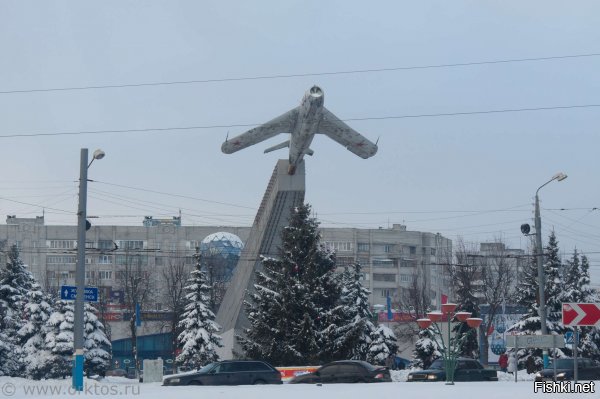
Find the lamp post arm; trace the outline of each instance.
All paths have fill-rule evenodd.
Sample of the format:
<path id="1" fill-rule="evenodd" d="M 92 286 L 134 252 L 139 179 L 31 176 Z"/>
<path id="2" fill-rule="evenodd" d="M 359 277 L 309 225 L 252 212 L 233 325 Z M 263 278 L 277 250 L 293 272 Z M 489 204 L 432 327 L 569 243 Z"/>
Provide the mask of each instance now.
<path id="1" fill-rule="evenodd" d="M 556 175 L 555 177 L 554 177 L 539 187 L 536 191 L 536 198 L 538 195 L 539 190 L 551 182 L 557 179 Z"/>

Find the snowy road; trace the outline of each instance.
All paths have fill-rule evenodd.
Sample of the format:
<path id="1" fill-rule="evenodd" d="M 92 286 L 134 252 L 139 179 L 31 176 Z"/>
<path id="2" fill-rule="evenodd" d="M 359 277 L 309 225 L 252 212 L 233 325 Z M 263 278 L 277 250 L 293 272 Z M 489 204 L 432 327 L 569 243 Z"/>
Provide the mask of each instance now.
<path id="1" fill-rule="evenodd" d="M 163 387 L 158 383 L 138 384 L 123 378 L 108 378 L 101 382 L 86 379 L 86 392 L 79 394 L 70 391 L 70 380 L 32 381 L 19 378 L 0 377 L 0 398 L 63 397 L 120 397 L 158 399 L 199 399 L 203 398 L 232 399 L 318 399 L 347 398 L 417 398 L 422 399 L 433 398 L 437 399 L 450 398 L 510 399 L 549 398 L 599 398 L 599 393 L 579 394 L 560 394 L 534 393 L 534 383 L 530 381 L 469 382 L 462 382 L 447 387 L 443 382 L 421 383 L 398 382 L 371 384 L 342 384 L 318 386 L 314 385 L 291 385 L 211 387 L 207 386 Z"/>

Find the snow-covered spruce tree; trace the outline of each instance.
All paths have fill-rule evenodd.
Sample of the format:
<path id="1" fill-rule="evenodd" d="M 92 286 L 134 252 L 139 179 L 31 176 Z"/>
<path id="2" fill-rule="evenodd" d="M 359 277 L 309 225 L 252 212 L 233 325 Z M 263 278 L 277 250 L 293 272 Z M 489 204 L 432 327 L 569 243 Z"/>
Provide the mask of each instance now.
<path id="1" fill-rule="evenodd" d="M 46 323 L 46 328 L 45 347 L 49 353 L 42 359 L 39 367 L 44 369 L 46 374 L 47 378 L 63 378 L 71 374 L 72 359 L 73 355 L 74 341 L 73 327 L 74 321 L 74 309 L 73 302 L 60 300 L 55 303 L 53 311 Z"/>
<path id="2" fill-rule="evenodd" d="M 215 317 L 209 306 L 210 298 L 210 288 L 206 272 L 202 271 L 199 252 L 194 255 L 196 263 L 185 289 L 186 293 L 185 298 L 186 305 L 179 324 L 183 331 L 177 336 L 181 352 L 176 358 L 176 362 L 181 365 L 185 365 L 192 368 L 199 368 L 207 364 L 218 360 L 216 349 L 222 346 L 222 339 L 217 333 L 221 327 L 214 321 Z"/>
<path id="3" fill-rule="evenodd" d="M 24 308 L 24 324 L 18 332 L 19 341 L 22 345 L 22 360 L 25 370 L 25 375 L 30 378 L 39 380 L 46 377 L 47 371 L 47 366 L 42 359 L 46 359 L 49 354 L 45 342 L 47 329 L 46 324 L 53 310 L 51 305 L 52 301 L 50 297 L 43 292 L 39 284 L 33 283 L 29 295 L 29 299 Z"/>
<path id="4" fill-rule="evenodd" d="M 412 365 L 417 368 L 428 369 L 431 364 L 434 361 L 442 357 L 442 349 L 434 338 L 435 334 L 432 328 L 419 330 L 418 339 L 415 344 L 415 348 L 413 352 L 413 360 Z"/>
<path id="5" fill-rule="evenodd" d="M 479 317 L 480 313 L 478 302 L 476 295 L 478 291 L 476 281 L 481 278 L 481 271 L 482 265 L 474 262 L 470 252 L 466 247 L 461 241 L 455 255 L 456 259 L 456 264 L 452 265 L 450 269 L 450 274 L 455 294 L 455 298 L 457 305 L 457 310 L 471 313 L 472 317 Z M 462 356 L 473 358 L 478 358 L 479 350 L 479 346 L 477 340 L 477 331 L 468 327 L 467 323 L 457 323 L 452 329 L 454 332 L 456 339 L 462 339 L 458 353 Z"/>
<path id="6" fill-rule="evenodd" d="M 563 288 L 562 271 L 563 265 L 559 255 L 559 248 L 555 233 L 552 231 L 550 235 L 548 245 L 546 248 L 546 254 L 544 267 L 546 279 L 546 287 L 545 291 L 546 297 L 546 322 L 549 334 L 555 334 L 563 336 L 567 331 L 572 331 L 572 328 L 566 327 L 562 324 L 562 310 Z M 565 349 L 557 349 L 556 357 L 571 356 L 571 350 Z M 552 356 L 552 350 L 550 350 L 550 356 Z"/>
<path id="7" fill-rule="evenodd" d="M 84 323 L 84 368 L 85 372 L 88 377 L 94 374 L 104 376 L 105 372 L 109 369 L 111 356 L 110 354 L 111 348 L 111 343 L 108 339 L 105 332 L 104 326 L 97 316 L 97 310 L 91 305 L 85 302 Z"/>
<path id="8" fill-rule="evenodd" d="M 2 334 L 4 337 L 2 343 L 3 349 L 0 354 L 6 353 L 7 359 L 0 358 L 0 370 L 4 375 L 13 376 L 22 376 L 24 365 L 22 361 L 22 349 L 23 343 L 18 334 L 25 322 L 23 318 L 25 307 L 29 300 L 30 292 L 35 281 L 19 257 L 19 252 L 16 246 L 12 245 L 8 252 L 8 259 L 5 268 L 0 268 L 0 308 L 2 308 L 3 318 L 3 323 Z"/>
<path id="9" fill-rule="evenodd" d="M 332 348 L 331 340 L 335 338 L 323 333 L 332 320 L 339 320 L 339 308 L 338 304 L 340 293 L 339 283 L 334 275 L 335 263 L 334 255 L 321 246 L 317 222 L 310 217 L 310 206 L 304 205 L 294 209 L 288 225 L 283 231 L 279 258 L 262 258 L 263 270 L 256 273 L 254 289 L 244 307 L 251 326 L 244 331 L 244 336 L 237 337 L 247 357 L 265 359 L 277 366 L 307 364 L 313 361 L 315 354 L 311 348 L 313 339 L 319 348 Z M 323 351 L 317 354 L 321 361 L 329 361 L 330 351 Z M 314 337 L 299 337 L 302 330 L 306 331 L 313 330 Z M 305 314 L 313 321 L 315 327 L 307 330 Z"/>
<path id="10" fill-rule="evenodd" d="M 384 365 L 388 356 L 397 354 L 398 346 L 395 335 L 392 330 L 381 323 L 371 334 L 371 342 L 367 359 L 368 362 L 378 365 Z"/>
<path id="11" fill-rule="evenodd" d="M 561 304 L 563 283 L 561 276 L 562 263 L 558 254 L 558 243 L 554 231 L 549 235 L 549 240 L 544 252 L 545 293 L 546 311 L 546 323 L 549 334 L 563 334 L 570 329 L 562 326 L 562 308 Z M 507 330 L 520 335 L 532 335 L 541 334 L 541 327 L 539 313 L 539 306 L 536 301 L 539 295 L 534 291 L 538 286 L 536 282 L 537 274 L 536 257 L 534 255 L 530 264 L 526 265 L 524 283 L 528 285 L 522 285 L 518 298 L 519 303 L 527 307 L 527 313 L 521 319 Z M 542 349 L 533 348 L 519 349 L 517 355 L 518 363 L 522 368 L 529 357 L 533 355 L 537 369 L 543 367 Z M 570 355 L 570 349 L 556 349 L 556 355 L 558 358 Z M 549 356 L 553 356 L 552 349 Z"/>
<path id="12" fill-rule="evenodd" d="M 16 352 L 16 346 L 13 340 L 5 331 L 8 331 L 7 324 L 4 322 L 8 321 L 8 317 L 6 317 L 6 310 L 0 302 L 0 376 L 10 376 L 17 375 L 20 367 Z"/>
<path id="13" fill-rule="evenodd" d="M 594 303 L 598 302 L 598 297 L 590 287 L 589 262 L 585 255 L 580 257 L 578 252 L 575 249 L 573 255 L 566 263 L 563 275 L 564 285 L 562 302 L 587 303 Z M 595 359 L 600 360 L 600 331 L 594 327 L 581 327 L 579 337 L 579 347 L 583 356 Z"/>
<path id="14" fill-rule="evenodd" d="M 328 342 L 331 346 L 324 349 L 330 359 L 344 359 L 367 360 L 369 355 L 372 342 L 371 334 L 377 330 L 372 321 L 373 316 L 368 303 L 369 290 L 362 285 L 361 278 L 361 267 L 360 263 L 355 263 L 344 270 L 340 277 L 342 287 L 340 301 L 340 305 L 330 312 L 327 318 L 327 325 L 322 334 L 328 337 Z"/>

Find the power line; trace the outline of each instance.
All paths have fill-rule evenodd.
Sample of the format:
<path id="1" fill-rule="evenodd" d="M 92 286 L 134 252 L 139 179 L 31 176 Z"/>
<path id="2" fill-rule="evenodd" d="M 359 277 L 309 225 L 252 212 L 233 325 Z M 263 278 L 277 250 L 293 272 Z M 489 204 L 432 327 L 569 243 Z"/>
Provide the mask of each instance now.
<path id="1" fill-rule="evenodd" d="M 154 193 L 169 196 L 200 201 L 205 202 L 212 203 L 229 206 L 242 208 L 256 210 L 256 207 L 250 207 L 237 204 L 211 200 L 183 195 L 164 192 L 142 188 L 135 187 L 106 182 L 95 180 L 90 180 L 96 183 L 102 184 L 134 190 Z"/>
<path id="2" fill-rule="evenodd" d="M 494 114 L 521 112 L 528 112 L 557 110 L 578 109 L 593 108 L 600 107 L 600 104 L 584 104 L 580 105 L 573 105 L 504 109 L 490 110 L 470 111 L 446 113 L 412 114 L 393 116 L 369 117 L 340 119 L 345 122 L 352 121 L 387 120 L 417 118 L 437 117 L 460 116 Z M 175 127 L 153 128 L 127 129 L 101 130 L 64 132 L 38 133 L 12 134 L 0 135 L 0 138 L 12 138 L 35 137 L 75 135 L 96 134 L 125 133 L 157 132 L 172 131 L 186 131 L 200 129 L 216 129 L 246 127 L 251 127 L 261 125 L 261 123 L 254 123 L 252 124 L 207 125 Z"/>
<path id="3" fill-rule="evenodd" d="M 395 67 L 364 69 L 341 71 L 336 71 L 290 74 L 281 74 L 239 77 L 207 79 L 176 81 L 152 82 L 125 84 L 78 86 L 57 88 L 8 90 L 0 91 L 0 94 L 34 93 L 39 92 L 77 91 L 120 88 L 133 88 L 155 86 L 164 86 L 215 83 L 245 81 L 279 79 L 306 77 L 343 75 L 388 72 L 411 70 L 449 68 L 509 63 L 532 62 L 570 59 L 600 56 L 600 53 L 590 53 L 586 54 L 564 55 L 556 56 L 525 58 L 480 61 L 457 63 L 424 65 Z"/>

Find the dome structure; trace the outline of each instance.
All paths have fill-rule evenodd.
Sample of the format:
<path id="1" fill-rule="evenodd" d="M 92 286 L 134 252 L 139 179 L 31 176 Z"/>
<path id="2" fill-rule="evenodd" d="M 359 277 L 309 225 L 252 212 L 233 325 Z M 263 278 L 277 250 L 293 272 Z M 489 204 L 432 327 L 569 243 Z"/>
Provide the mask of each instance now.
<path id="1" fill-rule="evenodd" d="M 200 244 L 200 253 L 206 267 L 212 267 L 217 279 L 222 279 L 226 281 L 230 279 L 240 257 L 241 252 L 244 246 L 242 240 L 234 234 L 226 232 L 218 232 L 209 235 L 202 240 Z"/>

